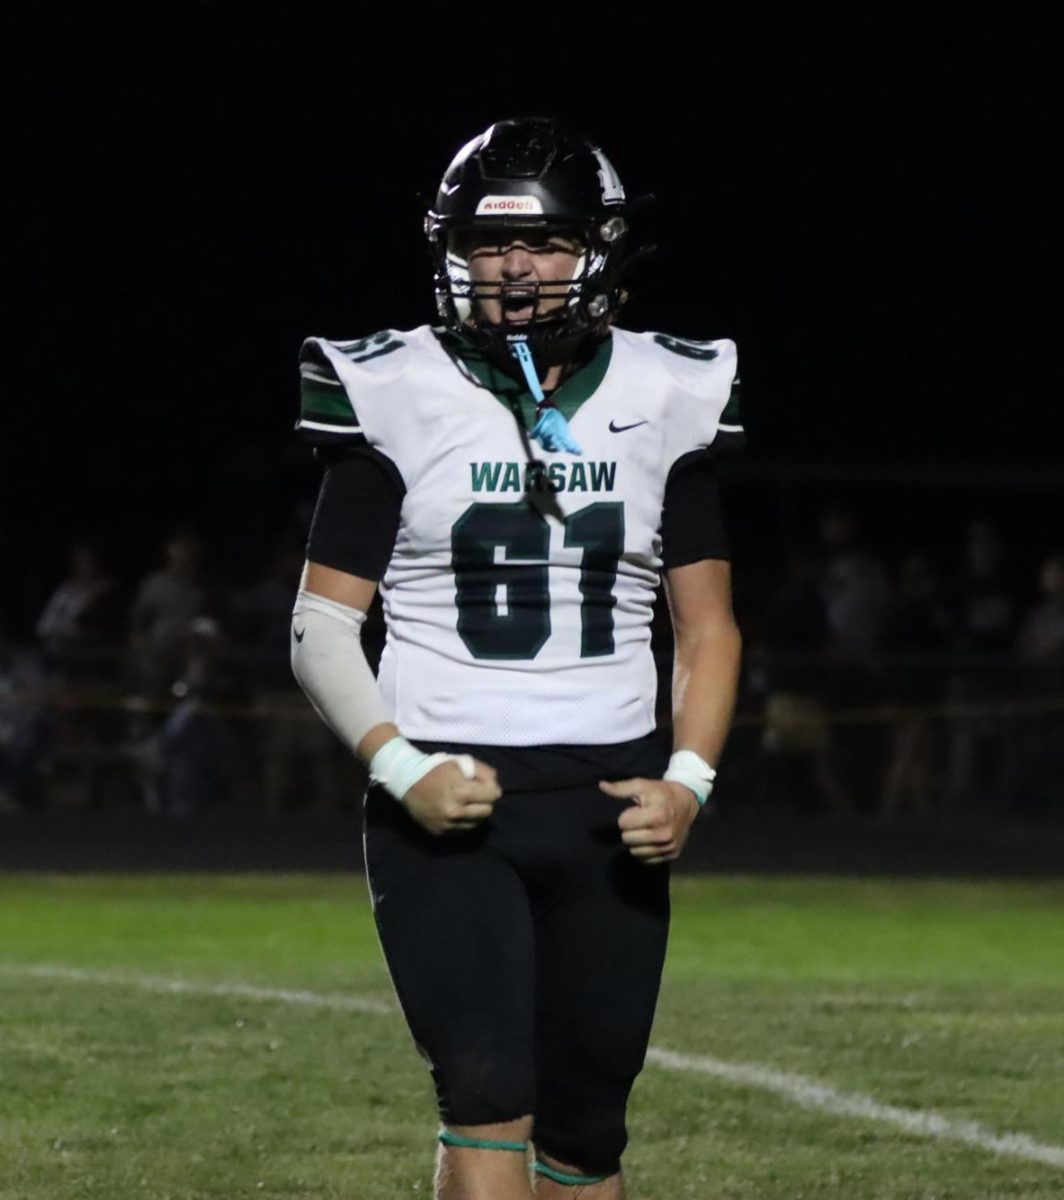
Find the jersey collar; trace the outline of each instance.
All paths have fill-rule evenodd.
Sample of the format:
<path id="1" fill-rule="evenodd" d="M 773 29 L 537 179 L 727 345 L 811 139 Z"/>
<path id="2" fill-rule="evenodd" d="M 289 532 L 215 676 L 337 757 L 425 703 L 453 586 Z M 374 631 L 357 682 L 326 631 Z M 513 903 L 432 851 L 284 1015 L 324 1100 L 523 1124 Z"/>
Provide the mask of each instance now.
<path id="1" fill-rule="evenodd" d="M 462 364 L 469 375 L 509 410 L 517 402 L 528 429 L 534 425 L 536 418 L 536 402 L 525 383 L 503 372 L 480 351 L 460 335 L 442 328 L 433 328 L 432 332 L 448 355 Z M 550 396 L 550 401 L 569 420 L 602 383 L 612 357 L 612 335 L 607 334 L 594 348 L 589 358 L 569 374 Z"/>

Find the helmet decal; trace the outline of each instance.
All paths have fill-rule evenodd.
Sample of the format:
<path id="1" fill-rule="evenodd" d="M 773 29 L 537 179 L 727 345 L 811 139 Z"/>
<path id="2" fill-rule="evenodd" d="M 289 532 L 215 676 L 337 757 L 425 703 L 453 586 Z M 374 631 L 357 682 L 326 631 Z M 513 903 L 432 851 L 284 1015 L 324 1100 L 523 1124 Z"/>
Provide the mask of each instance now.
<path id="1" fill-rule="evenodd" d="M 508 215 L 506 214 L 543 215 L 543 206 L 541 201 L 538 197 L 531 195 L 486 195 L 477 203 L 476 216 L 491 214 Z"/>
<path id="2" fill-rule="evenodd" d="M 626 198 L 622 184 L 615 170 L 610 162 L 599 148 L 592 146 L 592 152 L 598 161 L 599 165 L 598 175 L 602 191 L 602 204 L 609 205 L 623 203 Z"/>

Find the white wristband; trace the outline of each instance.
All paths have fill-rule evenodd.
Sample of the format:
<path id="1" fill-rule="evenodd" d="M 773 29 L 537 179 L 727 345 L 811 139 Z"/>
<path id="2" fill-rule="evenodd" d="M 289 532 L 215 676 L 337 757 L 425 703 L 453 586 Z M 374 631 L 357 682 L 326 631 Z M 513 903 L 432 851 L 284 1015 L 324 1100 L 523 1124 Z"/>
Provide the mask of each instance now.
<path id="1" fill-rule="evenodd" d="M 455 761 L 465 777 L 472 778 L 474 773 L 473 759 L 468 755 L 458 755 L 443 753 L 425 754 L 400 735 L 392 738 L 381 746 L 369 763 L 370 778 L 385 787 L 396 799 L 402 802 L 408 791 L 420 781 L 427 773 L 445 761 Z"/>
<path id="2" fill-rule="evenodd" d="M 663 778 L 664 780 L 677 782 L 690 789 L 694 794 L 700 807 L 704 806 L 713 788 L 716 772 L 699 754 L 689 750 L 680 750 L 673 753 Z"/>

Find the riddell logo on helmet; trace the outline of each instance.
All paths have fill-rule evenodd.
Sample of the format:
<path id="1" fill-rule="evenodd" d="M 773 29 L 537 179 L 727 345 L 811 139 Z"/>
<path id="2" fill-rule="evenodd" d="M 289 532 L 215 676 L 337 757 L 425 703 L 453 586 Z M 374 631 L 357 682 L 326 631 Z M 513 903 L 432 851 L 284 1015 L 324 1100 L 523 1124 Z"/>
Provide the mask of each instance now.
<path id="1" fill-rule="evenodd" d="M 477 205 L 476 215 L 513 214 L 543 214 L 542 204 L 538 197 L 528 195 L 522 196 L 511 196 L 489 195 L 482 198 Z"/>

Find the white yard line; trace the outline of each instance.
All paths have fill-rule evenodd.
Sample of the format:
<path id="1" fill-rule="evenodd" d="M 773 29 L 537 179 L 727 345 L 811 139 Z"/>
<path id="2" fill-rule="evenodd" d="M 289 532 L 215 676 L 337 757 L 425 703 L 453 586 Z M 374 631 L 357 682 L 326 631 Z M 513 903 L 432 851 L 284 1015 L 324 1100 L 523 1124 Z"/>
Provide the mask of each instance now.
<path id="1" fill-rule="evenodd" d="M 375 998 L 346 995 L 329 995 L 300 990 L 266 988 L 234 982 L 213 983 L 121 971 L 96 970 L 49 964 L 13 964 L 0 962 L 0 974 L 53 980 L 124 986 L 159 993 L 242 998 L 342 1011 L 390 1014 L 398 1011 L 395 1005 Z"/>
<path id="2" fill-rule="evenodd" d="M 866 1095 L 843 1091 L 802 1076 L 754 1064 L 728 1062 L 705 1056 L 698 1056 L 650 1047 L 648 1061 L 663 1068 L 709 1075 L 727 1082 L 771 1092 L 800 1106 L 850 1118 L 865 1118 L 892 1125 L 910 1133 L 934 1139 L 962 1142 L 993 1153 L 1064 1167 L 1064 1146 L 1041 1143 L 1024 1134 L 1000 1134 L 978 1123 L 945 1117 L 936 1113 L 883 1104 Z"/>
<path id="3" fill-rule="evenodd" d="M 883 1104 L 864 1094 L 843 1091 L 802 1076 L 751 1063 L 738 1063 L 650 1047 L 647 1062 L 664 1069 L 706 1075 L 733 1084 L 770 1092 L 799 1106 L 850 1118 L 862 1118 L 888 1124 L 912 1134 L 938 1140 L 961 1142 L 995 1154 L 1064 1167 L 1064 1146 L 1042 1143 L 1023 1133 L 1000 1134 L 976 1122 L 952 1119 L 936 1113 Z M 229 997 L 346 1012 L 396 1014 L 396 1005 L 376 998 L 262 987 L 233 982 L 215 983 L 129 972 L 85 969 L 54 964 L 0 963 L 0 973 L 16 977 L 122 986 L 158 993 Z"/>

